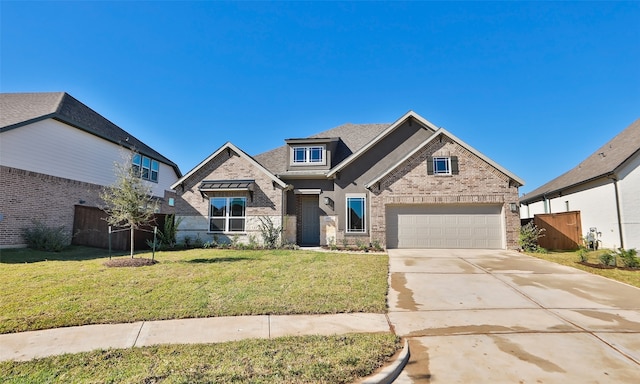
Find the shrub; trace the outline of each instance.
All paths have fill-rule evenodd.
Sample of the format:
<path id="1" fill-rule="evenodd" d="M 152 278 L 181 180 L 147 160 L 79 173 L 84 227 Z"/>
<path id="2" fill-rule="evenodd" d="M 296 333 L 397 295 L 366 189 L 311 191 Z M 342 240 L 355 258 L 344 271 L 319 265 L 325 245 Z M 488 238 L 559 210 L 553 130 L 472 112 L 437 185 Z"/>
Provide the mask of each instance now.
<path id="1" fill-rule="evenodd" d="M 162 229 L 157 233 L 159 243 L 168 248 L 174 248 L 176 244 L 176 240 L 177 232 L 179 226 L 183 219 L 182 217 L 176 218 L 174 214 L 170 214 L 166 216 L 164 225 Z M 156 249 L 165 248 L 163 247 L 156 246 Z"/>
<path id="2" fill-rule="evenodd" d="M 532 221 L 521 227 L 519 235 L 519 244 L 525 252 L 535 252 L 546 253 L 546 251 L 539 247 L 538 243 L 538 239 L 544 236 L 545 228 L 539 229 Z"/>
<path id="3" fill-rule="evenodd" d="M 382 251 L 383 249 L 379 240 L 378 239 L 374 239 L 372 242 L 372 247 L 377 251 Z"/>
<path id="4" fill-rule="evenodd" d="M 56 227 L 48 227 L 44 224 L 34 219 L 32 227 L 24 228 L 22 230 L 22 235 L 25 242 L 29 248 L 51 252 L 58 252 L 63 250 L 70 242 L 70 235 L 64 226 Z"/>
<path id="5" fill-rule="evenodd" d="M 615 252 L 606 252 L 599 256 L 600 263 L 603 265 L 608 266 L 616 266 L 616 256 Z"/>
<path id="6" fill-rule="evenodd" d="M 579 259 L 580 262 L 585 263 L 588 261 L 588 251 L 584 246 L 580 246 L 579 250 L 577 252 Z"/>
<path id="7" fill-rule="evenodd" d="M 260 224 L 259 228 L 261 233 L 262 238 L 264 247 L 270 249 L 277 248 L 282 230 L 282 228 L 275 226 L 271 218 L 269 217 L 259 217 Z"/>
<path id="8" fill-rule="evenodd" d="M 335 237 L 330 237 L 328 243 L 328 248 L 331 250 L 337 250 L 337 246 L 335 241 Z"/>
<path id="9" fill-rule="evenodd" d="M 630 268 L 640 268 L 640 258 L 637 257 L 637 250 L 633 249 L 626 250 L 622 248 L 619 248 L 617 254 L 624 266 Z"/>

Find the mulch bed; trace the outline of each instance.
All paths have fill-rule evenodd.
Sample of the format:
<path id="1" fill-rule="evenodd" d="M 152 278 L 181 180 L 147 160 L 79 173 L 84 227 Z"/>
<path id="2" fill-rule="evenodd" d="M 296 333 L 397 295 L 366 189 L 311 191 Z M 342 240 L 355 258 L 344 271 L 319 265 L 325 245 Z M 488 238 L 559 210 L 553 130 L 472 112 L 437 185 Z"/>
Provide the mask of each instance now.
<path id="1" fill-rule="evenodd" d="M 158 261 L 145 258 L 118 257 L 118 258 L 112 259 L 104 263 L 105 266 L 110 267 L 134 267 L 149 266 L 158 263 Z"/>
<path id="2" fill-rule="evenodd" d="M 598 263 L 580 262 L 577 263 L 583 265 L 590 267 L 598 269 L 618 269 L 623 270 L 640 272 L 640 269 L 636 268 L 623 267 L 619 266 L 614 266 L 606 265 Z"/>

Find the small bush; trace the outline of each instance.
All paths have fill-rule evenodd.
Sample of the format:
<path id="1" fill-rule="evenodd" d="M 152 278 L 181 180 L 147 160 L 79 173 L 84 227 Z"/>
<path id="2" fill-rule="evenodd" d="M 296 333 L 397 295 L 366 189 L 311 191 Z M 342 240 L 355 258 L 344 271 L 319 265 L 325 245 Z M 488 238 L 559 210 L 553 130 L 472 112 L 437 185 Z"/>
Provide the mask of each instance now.
<path id="1" fill-rule="evenodd" d="M 22 235 L 25 242 L 29 248 L 51 252 L 61 252 L 66 246 L 70 244 L 70 235 L 64 226 L 56 227 L 48 227 L 44 224 L 34 219 L 32 227 L 22 229 Z"/>
<path id="2" fill-rule="evenodd" d="M 378 239 L 374 239 L 372 242 L 372 247 L 377 251 L 383 251 L 383 247 L 381 245 L 380 241 Z"/>
<path id="3" fill-rule="evenodd" d="M 545 229 L 543 228 L 539 229 L 532 221 L 521 227 L 519 237 L 519 244 L 525 252 L 535 252 L 546 253 L 546 251 L 539 247 L 538 243 L 538 239 L 544 236 Z"/>
<path id="4" fill-rule="evenodd" d="M 335 241 L 335 237 L 330 237 L 328 243 L 328 247 L 330 250 L 334 250 L 334 252 L 338 248 Z"/>
<path id="5" fill-rule="evenodd" d="M 259 217 L 260 224 L 259 228 L 261 233 L 262 238 L 264 247 L 270 249 L 274 249 L 278 247 L 279 240 L 282 232 L 282 228 L 275 226 L 271 218 L 269 217 Z"/>
<path id="6" fill-rule="evenodd" d="M 577 252 L 579 259 L 580 262 L 584 263 L 588 262 L 588 250 L 583 246 L 581 246 L 579 250 Z"/>
<path id="7" fill-rule="evenodd" d="M 607 252 L 599 256 L 600 263 L 603 265 L 608 266 L 616 266 L 616 256 L 615 252 Z"/>
<path id="8" fill-rule="evenodd" d="M 630 268 L 640 268 L 640 258 L 637 257 L 637 250 L 633 249 L 626 250 L 622 248 L 619 248 L 617 254 L 621 261 L 624 266 Z"/>

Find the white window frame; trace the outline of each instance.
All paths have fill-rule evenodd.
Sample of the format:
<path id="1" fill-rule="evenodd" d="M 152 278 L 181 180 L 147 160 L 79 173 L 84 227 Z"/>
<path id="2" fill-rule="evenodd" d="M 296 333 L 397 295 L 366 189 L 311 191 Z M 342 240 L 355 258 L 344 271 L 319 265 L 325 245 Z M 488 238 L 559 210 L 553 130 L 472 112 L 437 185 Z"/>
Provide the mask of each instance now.
<path id="1" fill-rule="evenodd" d="M 308 146 L 292 146 L 291 155 L 291 163 L 295 165 L 326 165 L 326 146 L 322 145 L 310 145 Z M 320 150 L 321 156 L 320 160 L 313 160 L 311 155 L 314 150 Z M 296 152 L 304 150 L 304 157 L 301 161 L 296 159 Z"/>
<path id="2" fill-rule="evenodd" d="M 132 158 L 132 165 L 135 175 L 145 180 L 157 183 L 159 178 L 159 162 L 147 156 L 142 155 L 138 153 L 135 153 Z M 145 162 L 148 164 L 145 166 Z"/>
<path id="3" fill-rule="evenodd" d="M 367 198 L 366 194 L 346 194 L 345 203 L 345 232 L 351 234 L 363 234 L 367 233 Z M 349 201 L 352 199 L 362 199 L 362 229 L 351 229 L 351 218 L 349 206 Z"/>
<path id="4" fill-rule="evenodd" d="M 433 174 L 436 175 L 452 175 L 451 157 L 442 156 L 436 157 L 435 156 L 432 158 L 433 164 Z M 436 164 L 439 161 L 446 161 L 446 169 L 443 171 L 439 170 Z"/>
<path id="5" fill-rule="evenodd" d="M 214 196 L 209 198 L 209 206 L 208 219 L 209 225 L 208 232 L 213 233 L 246 233 L 247 217 L 246 213 L 247 207 L 247 198 L 243 196 L 233 196 L 229 197 L 223 196 Z M 212 216 L 212 200 L 215 199 L 225 200 L 225 216 Z M 232 216 L 231 205 L 232 201 L 236 199 L 241 199 L 244 203 L 243 216 Z M 213 219 L 224 220 L 224 226 L 223 230 L 216 230 L 212 229 L 212 221 Z M 243 220 L 242 230 L 233 230 L 231 224 L 231 220 Z"/>

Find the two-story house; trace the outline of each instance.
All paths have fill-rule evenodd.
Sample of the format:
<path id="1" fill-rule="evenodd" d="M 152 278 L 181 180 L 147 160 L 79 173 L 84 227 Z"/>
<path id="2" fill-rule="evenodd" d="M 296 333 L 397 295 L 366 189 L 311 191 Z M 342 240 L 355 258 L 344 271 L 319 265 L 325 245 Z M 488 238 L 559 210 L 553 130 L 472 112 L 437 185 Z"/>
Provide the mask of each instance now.
<path id="1" fill-rule="evenodd" d="M 22 245 L 21 231 L 37 220 L 49 226 L 64 226 L 70 233 L 73 226 L 75 205 L 101 206 L 99 195 L 103 188 L 115 182 L 114 163 L 122 161 L 127 152 L 134 151 L 138 154 L 133 159 L 133 166 L 140 170 L 140 176 L 151 185 L 153 194 L 161 203 L 160 212 L 172 211 L 165 196 L 171 185 L 182 176 L 177 165 L 150 147 L 65 92 L 52 93 L 0 93 L 0 247 L 14 247 Z"/>
<path id="2" fill-rule="evenodd" d="M 287 139 L 285 145 L 252 157 L 231 143 L 226 143 L 172 185 L 176 192 L 176 215 L 182 217 L 179 236 L 199 237 L 204 241 L 237 239 L 246 243 L 252 237 L 259 242 L 261 218 L 269 217 L 276 225 L 283 227 L 285 240 L 301 245 L 364 244 L 376 242 L 388 248 L 516 248 L 519 228 L 518 191 L 523 181 L 443 128 L 439 128 L 411 110 L 392 124 L 346 124 L 310 137 Z"/>

